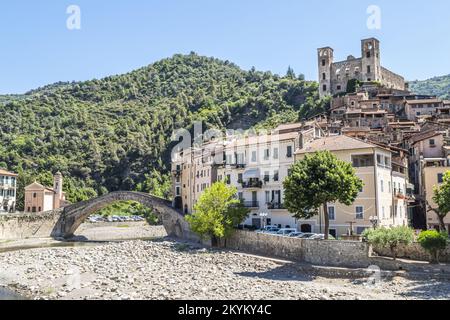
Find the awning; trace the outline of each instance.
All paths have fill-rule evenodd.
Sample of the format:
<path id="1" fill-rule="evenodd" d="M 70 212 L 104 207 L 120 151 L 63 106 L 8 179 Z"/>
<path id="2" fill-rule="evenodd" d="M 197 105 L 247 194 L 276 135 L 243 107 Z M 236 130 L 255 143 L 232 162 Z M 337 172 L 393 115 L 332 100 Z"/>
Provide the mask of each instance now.
<path id="1" fill-rule="evenodd" d="M 243 175 L 243 179 L 246 180 L 256 178 L 261 178 L 261 176 L 260 169 L 256 168 L 257 169 L 250 169 L 245 171 Z"/>

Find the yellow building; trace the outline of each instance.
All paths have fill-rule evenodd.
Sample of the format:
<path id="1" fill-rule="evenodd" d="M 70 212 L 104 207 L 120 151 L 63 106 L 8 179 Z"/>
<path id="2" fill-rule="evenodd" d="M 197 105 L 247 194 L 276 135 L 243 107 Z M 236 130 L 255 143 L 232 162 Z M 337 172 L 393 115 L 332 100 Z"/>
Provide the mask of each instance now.
<path id="1" fill-rule="evenodd" d="M 424 198 L 425 196 L 426 201 L 432 208 L 436 208 L 436 204 L 433 200 L 434 192 L 434 188 L 440 185 L 443 181 L 443 177 L 446 172 L 450 171 L 450 159 L 423 159 L 422 162 L 422 191 Z M 434 228 L 438 229 L 440 226 L 439 221 L 435 212 L 427 210 L 426 217 L 427 228 Z M 450 231 L 450 213 L 444 220 L 447 227 L 447 230 Z"/>
<path id="2" fill-rule="evenodd" d="M 362 179 L 364 186 L 353 205 L 347 206 L 337 203 L 329 203 L 330 234 L 334 236 L 340 236 L 348 233 L 351 227 L 353 232 L 360 234 L 367 228 L 372 227 L 374 223 L 383 226 L 408 225 L 407 205 L 402 195 L 406 194 L 407 180 L 406 176 L 400 172 L 393 174 L 392 165 L 392 152 L 380 146 L 342 135 L 327 137 L 312 141 L 296 151 L 296 160 L 302 160 L 306 154 L 327 150 L 333 153 L 341 160 L 352 163 L 358 177 Z M 304 232 L 313 232 L 320 233 L 324 231 L 323 213 L 310 220 L 298 221 L 299 229 Z"/>

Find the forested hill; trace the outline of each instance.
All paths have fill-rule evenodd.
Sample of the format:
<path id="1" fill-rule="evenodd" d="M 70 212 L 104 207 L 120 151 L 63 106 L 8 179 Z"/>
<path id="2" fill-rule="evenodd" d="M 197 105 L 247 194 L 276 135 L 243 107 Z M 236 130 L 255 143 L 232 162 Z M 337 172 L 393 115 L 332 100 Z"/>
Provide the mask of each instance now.
<path id="1" fill-rule="evenodd" d="M 194 120 L 204 120 L 208 127 L 247 128 L 256 126 L 272 127 L 281 122 L 291 122 L 322 112 L 326 106 L 326 101 L 319 100 L 317 83 L 304 81 L 290 70 L 286 76 L 281 77 L 268 72 L 246 71 L 229 62 L 199 56 L 193 53 L 189 55 L 177 55 L 124 75 L 113 76 L 98 80 L 74 83 L 59 83 L 34 90 L 19 98 L 7 99 L 3 97 L 0 107 L 2 118 L 1 125 L 0 166 L 20 173 L 19 188 L 36 178 L 43 183 L 51 185 L 51 174 L 59 170 L 66 177 L 65 187 L 69 200 L 76 201 L 114 190 L 131 190 L 150 191 L 164 196 L 169 188 L 170 152 L 170 136 L 175 128 L 188 128 Z"/>
<path id="2" fill-rule="evenodd" d="M 445 76 L 435 77 L 427 80 L 421 81 L 414 81 L 410 82 L 410 87 L 411 91 L 421 94 L 435 95 L 441 98 L 450 100 L 450 75 Z"/>

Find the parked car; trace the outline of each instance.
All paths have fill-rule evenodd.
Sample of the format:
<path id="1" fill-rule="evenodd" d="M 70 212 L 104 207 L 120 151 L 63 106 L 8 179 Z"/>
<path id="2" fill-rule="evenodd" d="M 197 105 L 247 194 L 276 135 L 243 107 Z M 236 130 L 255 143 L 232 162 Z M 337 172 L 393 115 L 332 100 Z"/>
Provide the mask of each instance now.
<path id="1" fill-rule="evenodd" d="M 267 226 L 262 229 L 256 232 L 261 233 L 268 233 L 272 234 L 276 233 L 281 229 L 276 226 Z"/>
<path id="2" fill-rule="evenodd" d="M 293 228 L 282 228 L 284 229 L 280 229 L 276 234 L 276 235 L 283 236 L 288 236 L 292 233 L 297 232 L 297 230 Z"/>
<path id="3" fill-rule="evenodd" d="M 301 232 L 293 232 L 289 234 L 289 237 L 296 238 L 300 238 L 305 234 Z"/>
<path id="4" fill-rule="evenodd" d="M 323 234 L 316 234 L 311 237 L 308 239 L 315 240 L 323 240 L 325 239 L 325 235 Z M 335 238 L 331 235 L 329 235 L 329 240 L 335 240 Z"/>
<path id="5" fill-rule="evenodd" d="M 317 234 L 311 233 L 304 233 L 300 236 L 298 237 L 304 239 L 309 239 Z"/>

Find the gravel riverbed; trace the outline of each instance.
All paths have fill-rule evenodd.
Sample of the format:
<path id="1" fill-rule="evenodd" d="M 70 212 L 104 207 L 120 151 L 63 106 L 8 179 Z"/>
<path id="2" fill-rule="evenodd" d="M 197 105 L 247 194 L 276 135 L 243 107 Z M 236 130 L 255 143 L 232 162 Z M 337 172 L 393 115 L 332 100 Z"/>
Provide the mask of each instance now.
<path id="1" fill-rule="evenodd" d="M 300 271 L 298 264 L 226 251 L 214 251 L 168 240 L 154 241 L 135 240 L 84 247 L 64 248 L 46 248 L 0 253 L 0 283 L 17 292 L 33 299 L 196 299 L 224 299 L 228 300 L 243 299 L 352 299 L 450 299 L 450 283 L 431 279 L 420 281 L 414 281 L 399 277 L 377 281 L 375 285 L 369 285 L 365 278 L 356 280 L 315 277 Z"/>

